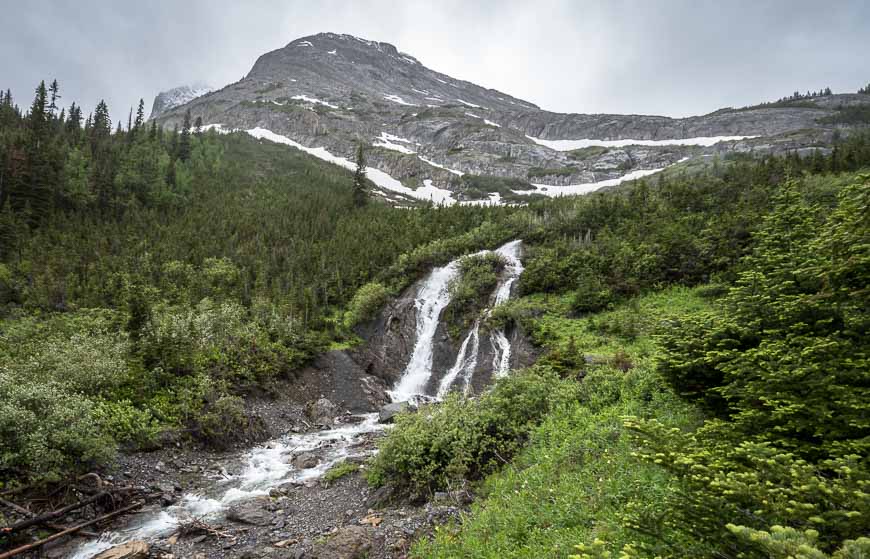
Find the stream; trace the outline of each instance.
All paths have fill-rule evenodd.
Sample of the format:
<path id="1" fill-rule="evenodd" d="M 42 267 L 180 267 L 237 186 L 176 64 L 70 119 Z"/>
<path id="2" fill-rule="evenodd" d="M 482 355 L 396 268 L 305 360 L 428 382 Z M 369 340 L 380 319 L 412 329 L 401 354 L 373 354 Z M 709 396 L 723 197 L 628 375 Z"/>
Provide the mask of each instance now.
<path id="1" fill-rule="evenodd" d="M 154 510 L 147 510 L 132 517 L 122 529 L 103 533 L 101 537 L 81 545 L 69 556 L 75 559 L 88 559 L 114 546 L 136 540 L 153 541 L 168 537 L 186 520 L 216 521 L 221 519 L 230 505 L 243 500 L 269 494 L 270 489 L 292 482 L 303 483 L 319 478 L 333 466 L 348 458 L 371 455 L 372 450 L 358 449 L 374 433 L 387 427 L 378 421 L 378 412 L 350 417 L 352 423 L 325 430 L 301 434 L 289 434 L 252 449 L 244 455 L 241 473 L 211 480 L 203 490 L 184 494 L 177 504 Z M 473 374 L 478 365 L 481 346 L 481 319 L 476 320 L 462 342 L 454 363 L 440 381 L 436 394 L 425 394 L 425 388 L 434 374 L 433 359 L 436 333 L 442 311 L 450 303 L 449 283 L 458 276 L 458 259 L 442 267 L 435 268 L 420 285 L 415 299 L 416 317 L 416 339 L 407 366 L 390 394 L 394 402 L 412 401 L 419 398 L 440 399 L 450 391 L 458 388 L 467 391 Z M 483 317 L 488 316 L 494 307 L 508 299 L 513 286 L 524 269 L 520 261 L 521 241 L 511 241 L 495 251 L 508 262 Z M 492 370 L 494 376 L 504 376 L 509 370 L 511 345 L 503 330 L 488 332 L 493 351 Z M 317 453 L 320 462 L 314 468 L 300 469 L 292 464 L 290 456 L 302 452 Z"/>

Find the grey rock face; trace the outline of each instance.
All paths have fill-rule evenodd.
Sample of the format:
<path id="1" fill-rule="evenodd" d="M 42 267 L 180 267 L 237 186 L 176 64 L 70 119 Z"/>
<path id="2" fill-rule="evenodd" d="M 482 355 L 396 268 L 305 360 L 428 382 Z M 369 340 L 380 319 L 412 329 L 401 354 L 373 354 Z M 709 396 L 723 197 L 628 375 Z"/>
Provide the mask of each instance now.
<path id="1" fill-rule="evenodd" d="M 159 93 L 155 98 L 152 107 L 150 118 L 153 119 L 158 117 L 170 110 L 185 104 L 207 93 L 214 91 L 212 87 L 206 84 L 198 83 L 199 84 L 181 86 Z"/>
<path id="2" fill-rule="evenodd" d="M 435 186 L 452 190 L 458 199 L 486 199 L 489 193 L 468 187 L 468 178 L 459 174 L 484 175 L 521 180 L 520 189 L 530 189 L 529 183 L 552 185 L 579 184 L 617 178 L 633 170 L 661 168 L 681 159 L 730 151 L 768 151 L 787 143 L 790 150 L 816 145 L 829 137 L 834 128 L 819 121 L 843 106 L 870 103 L 870 95 L 837 95 L 806 100 L 810 107 L 725 109 L 703 116 L 676 119 L 651 115 L 563 114 L 544 111 L 532 103 L 433 71 L 392 45 L 325 32 L 296 40 L 284 47 L 261 56 L 244 79 L 173 108 L 178 93 L 170 103 L 158 97 L 152 117 L 167 126 L 180 123 L 186 110 L 206 123 L 247 130 L 260 126 L 309 147 L 324 147 L 334 155 L 351 159 L 359 142 L 370 143 L 368 163 L 414 189 L 430 179 Z M 721 143 L 711 147 L 643 146 L 563 152 L 536 143 L 527 136 L 548 140 L 662 140 L 712 136 L 761 136 L 751 140 Z M 510 192 L 518 186 L 501 189 L 506 198 L 523 199 Z"/>

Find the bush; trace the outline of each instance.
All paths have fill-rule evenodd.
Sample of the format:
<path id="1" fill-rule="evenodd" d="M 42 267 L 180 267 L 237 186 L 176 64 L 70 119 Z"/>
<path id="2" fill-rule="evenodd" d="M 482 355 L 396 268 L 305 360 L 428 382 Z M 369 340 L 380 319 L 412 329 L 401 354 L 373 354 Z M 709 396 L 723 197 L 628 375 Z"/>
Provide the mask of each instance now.
<path id="1" fill-rule="evenodd" d="M 574 382 L 560 380 L 552 371 L 542 368 L 534 368 L 498 381 L 492 389 L 477 399 L 465 399 L 453 394 L 440 404 L 422 407 L 417 413 L 400 415 L 394 429 L 379 444 L 379 451 L 372 462 L 368 477 L 370 484 L 377 486 L 389 484 L 418 497 L 447 488 L 466 479 L 475 480 L 495 470 L 520 449 L 534 426 L 552 409 L 576 399 L 578 387 Z"/>
<path id="2" fill-rule="evenodd" d="M 114 453 L 114 442 L 92 418 L 94 406 L 90 399 L 69 391 L 67 387 L 55 380 L 38 380 L 17 378 L 8 368 L 0 366 L 0 479 L 40 480 L 55 478 L 106 462 Z"/>
<path id="3" fill-rule="evenodd" d="M 388 290 L 381 283 L 373 282 L 369 282 L 358 289 L 353 298 L 350 302 L 344 315 L 344 326 L 349 329 L 362 322 L 373 318 L 387 302 L 389 295 Z"/>
<path id="4" fill-rule="evenodd" d="M 225 449 L 232 443 L 251 436 L 256 436 L 264 431 L 263 425 L 256 425 L 251 422 L 245 412 L 243 400 L 236 396 L 222 395 L 212 404 L 206 406 L 205 410 L 196 422 L 195 434 L 210 446 L 220 449 Z"/>
<path id="5" fill-rule="evenodd" d="M 490 252 L 463 257 L 459 262 L 459 272 L 457 276 L 449 285 L 450 301 L 443 314 L 446 320 L 449 333 L 454 337 L 458 337 L 460 331 L 469 327 L 473 321 L 479 317 L 481 310 L 487 307 L 490 299 L 498 283 L 499 273 L 503 270 L 506 263 L 505 259 L 496 253 Z"/>

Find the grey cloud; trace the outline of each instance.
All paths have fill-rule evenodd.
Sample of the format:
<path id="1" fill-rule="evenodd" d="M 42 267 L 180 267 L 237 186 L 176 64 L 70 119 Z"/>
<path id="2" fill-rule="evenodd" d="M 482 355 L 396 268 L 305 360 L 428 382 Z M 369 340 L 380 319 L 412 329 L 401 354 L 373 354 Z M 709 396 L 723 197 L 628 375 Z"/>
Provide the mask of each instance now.
<path id="1" fill-rule="evenodd" d="M 568 0 L 512 1 L 317 1 L 141 0 L 137 2 L 85 0 L 63 2 L 59 0 L 38 3 L 26 1 L 4 6 L 4 17 L 0 24 L 0 87 L 11 87 L 19 104 L 26 105 L 38 80 L 58 78 L 66 104 L 75 99 L 89 109 L 105 97 L 115 118 L 126 118 L 127 110 L 143 96 L 148 106 L 157 91 L 198 80 L 221 86 L 243 77 L 260 54 L 284 45 L 298 37 L 323 31 L 341 32 L 392 43 L 436 70 L 526 99 L 548 109 L 566 112 L 652 113 L 678 116 L 705 113 L 723 106 L 738 106 L 776 98 L 794 91 L 830 86 L 836 91 L 853 91 L 870 79 L 870 3 L 863 1 L 692 1 L 686 0 L 581 2 Z"/>

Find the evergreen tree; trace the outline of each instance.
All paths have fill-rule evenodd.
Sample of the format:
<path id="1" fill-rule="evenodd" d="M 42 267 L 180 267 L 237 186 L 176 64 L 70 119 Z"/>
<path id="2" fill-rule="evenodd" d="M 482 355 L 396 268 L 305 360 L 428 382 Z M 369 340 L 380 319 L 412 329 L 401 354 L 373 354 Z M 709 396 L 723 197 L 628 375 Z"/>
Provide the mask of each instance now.
<path id="1" fill-rule="evenodd" d="M 48 117 L 53 118 L 58 107 L 57 102 L 61 97 L 59 94 L 59 85 L 56 79 L 52 81 L 52 82 L 49 88 L 50 96 L 50 103 L 48 107 Z"/>
<path id="2" fill-rule="evenodd" d="M 135 121 L 134 125 L 136 129 L 140 129 L 144 124 L 145 120 L 144 113 L 144 99 L 140 99 L 139 104 L 137 109 Z"/>
<path id="3" fill-rule="evenodd" d="M 191 152 L 191 116 L 189 108 L 185 113 L 182 127 L 181 134 L 178 140 L 178 149 L 177 156 L 180 160 L 185 162 L 189 159 Z"/>
<path id="4" fill-rule="evenodd" d="M 356 161 L 356 167 L 353 179 L 353 203 L 355 207 L 361 207 L 365 206 L 368 200 L 368 191 L 366 183 L 366 164 L 364 147 L 361 143 L 357 148 Z"/>

